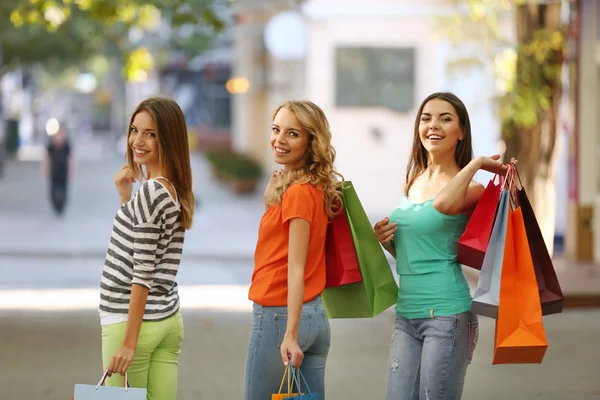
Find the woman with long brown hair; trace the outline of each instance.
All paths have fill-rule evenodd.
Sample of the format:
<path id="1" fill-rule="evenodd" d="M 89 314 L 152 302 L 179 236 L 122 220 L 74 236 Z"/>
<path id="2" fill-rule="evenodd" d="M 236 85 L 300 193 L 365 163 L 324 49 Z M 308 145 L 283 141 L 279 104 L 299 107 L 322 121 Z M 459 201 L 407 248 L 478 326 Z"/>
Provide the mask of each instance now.
<path id="1" fill-rule="evenodd" d="M 472 180 L 479 169 L 495 172 L 502 168 L 499 155 L 473 158 L 470 121 L 466 107 L 453 93 L 441 92 L 428 96 L 421 104 L 415 121 L 412 154 L 407 170 L 403 198 L 389 216 L 375 224 L 375 233 L 386 250 L 396 258 L 396 268 L 399 275 L 399 287 L 395 328 L 393 333 L 388 367 L 387 400 L 413 399 L 430 400 L 457 400 L 461 398 L 467 366 L 471 361 L 478 337 L 478 317 L 470 312 L 471 300 L 470 290 L 457 258 L 457 244 L 471 214 L 484 190 L 483 186 Z"/>
<path id="2" fill-rule="evenodd" d="M 183 327 L 176 278 L 182 253 L 185 230 L 191 228 L 195 204 L 192 189 L 192 179 L 186 123 L 180 107 L 171 98 L 153 97 L 142 101 L 132 114 L 128 129 L 126 163 L 114 177 L 120 201 L 106 257 L 101 282 L 101 296 L 99 308 L 102 330 L 102 344 L 103 364 L 110 378 L 105 383 L 110 386 L 123 386 L 123 379 L 112 374 L 126 375 L 132 387 L 148 388 L 148 400 L 171 400 L 177 397 L 178 360 L 183 337 Z M 131 197 L 133 185 L 137 181 L 143 182 L 139 190 Z"/>
<path id="3" fill-rule="evenodd" d="M 265 191 L 265 212 L 260 223 L 255 254 L 255 265 L 248 297 L 254 302 L 254 321 L 248 347 L 243 398 L 247 400 L 268 400 L 279 388 L 285 366 L 291 362 L 294 367 L 301 367 L 308 384 L 321 400 L 325 398 L 324 380 L 326 359 L 329 351 L 331 335 L 328 319 L 321 299 L 326 280 L 325 257 L 325 241 L 328 222 L 340 208 L 342 198 L 338 190 L 342 177 L 334 170 L 335 151 L 331 144 L 331 135 L 325 114 L 317 105 L 308 101 L 290 101 L 278 107 L 273 116 L 270 143 L 275 162 L 283 166 L 282 170 L 273 173 Z"/>

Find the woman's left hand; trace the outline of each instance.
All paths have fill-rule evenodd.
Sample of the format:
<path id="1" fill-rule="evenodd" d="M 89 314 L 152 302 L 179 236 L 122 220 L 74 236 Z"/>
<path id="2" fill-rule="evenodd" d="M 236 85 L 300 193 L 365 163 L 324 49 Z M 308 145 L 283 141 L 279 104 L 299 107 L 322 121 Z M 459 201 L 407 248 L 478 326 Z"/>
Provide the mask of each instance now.
<path id="1" fill-rule="evenodd" d="M 495 155 L 487 157 L 484 156 L 478 157 L 477 161 L 479 164 L 479 169 L 481 169 L 493 173 L 499 173 L 503 175 L 507 173 L 507 164 L 503 164 L 499 161 L 500 159 L 500 155 Z M 519 161 L 513 157 L 509 162 L 516 165 Z"/>
<path id="2" fill-rule="evenodd" d="M 502 175 L 506 175 L 508 169 L 507 165 L 512 164 L 514 164 L 515 167 L 518 163 L 518 160 L 513 157 L 508 164 L 504 164 L 502 168 L 501 173 Z"/>
<path id="3" fill-rule="evenodd" d="M 135 347 L 123 346 L 119 351 L 112 356 L 107 367 L 107 373 L 109 377 L 114 373 L 118 373 L 124 376 L 128 369 L 135 356 L 136 349 Z"/>
<path id="4" fill-rule="evenodd" d="M 294 368 L 298 368 L 302 363 L 304 355 L 297 342 L 297 341 L 290 337 L 284 337 L 283 341 L 280 347 L 281 354 L 284 365 L 288 366 L 291 355 L 292 364 Z"/>

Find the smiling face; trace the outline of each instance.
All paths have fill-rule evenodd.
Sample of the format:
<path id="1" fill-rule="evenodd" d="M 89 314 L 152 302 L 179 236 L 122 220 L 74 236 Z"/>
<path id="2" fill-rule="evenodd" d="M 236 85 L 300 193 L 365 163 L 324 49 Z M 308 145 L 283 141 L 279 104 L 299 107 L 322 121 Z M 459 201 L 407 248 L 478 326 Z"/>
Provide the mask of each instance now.
<path id="1" fill-rule="evenodd" d="M 275 162 L 285 167 L 294 169 L 301 167 L 307 163 L 309 156 L 308 150 L 310 135 L 302 126 L 294 113 L 286 108 L 282 107 L 275 116 L 272 124 L 270 142 L 274 157 Z"/>
<path id="2" fill-rule="evenodd" d="M 129 130 L 128 143 L 130 150 L 132 153 L 134 162 L 138 165 L 143 165 L 147 168 L 155 169 L 159 167 L 160 161 L 160 150 L 158 134 L 156 127 L 151 115 L 146 111 L 140 111 L 134 118 Z"/>
<path id="3" fill-rule="evenodd" d="M 456 111 L 450 103 L 444 100 L 438 99 L 432 99 L 426 103 L 421 114 L 419 125 L 419 135 L 421 142 L 427 151 L 432 154 L 442 154 L 448 152 L 454 153 L 459 141 L 463 139 L 463 133 L 460 125 L 460 121 Z"/>

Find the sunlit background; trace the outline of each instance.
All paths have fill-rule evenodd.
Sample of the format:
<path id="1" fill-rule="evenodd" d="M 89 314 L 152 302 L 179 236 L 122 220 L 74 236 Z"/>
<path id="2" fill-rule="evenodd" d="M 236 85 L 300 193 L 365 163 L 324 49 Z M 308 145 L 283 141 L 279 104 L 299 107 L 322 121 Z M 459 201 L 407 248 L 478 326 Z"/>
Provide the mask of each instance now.
<path id="1" fill-rule="evenodd" d="M 246 294 L 251 277 L 258 224 L 262 214 L 265 178 L 275 167 L 267 139 L 273 110 L 287 99 L 309 99 L 321 106 L 329 118 L 339 171 L 353 184 L 372 222 L 385 217 L 398 204 L 412 142 L 414 120 L 420 102 L 432 92 L 451 90 L 465 102 L 470 114 L 475 155 L 501 154 L 505 160 L 518 157 L 520 172 L 554 261 L 565 296 L 566 312 L 544 318 L 550 348 L 542 365 L 491 366 L 494 321 L 481 317 L 481 339 L 466 381 L 464 399 L 600 399 L 600 309 L 600 75 L 600 0 L 54 0 L 1 0 L 0 5 L 0 383 L 0 399 L 69 399 L 75 383 L 95 383 L 101 374 L 100 329 L 97 311 L 100 275 L 118 199 L 112 178 L 123 164 L 128 117 L 142 99 L 159 93 L 174 98 L 184 111 L 188 126 L 197 209 L 193 230 L 188 231 L 178 280 L 186 331 L 181 358 L 179 399 L 239 399 L 252 309 Z M 383 399 L 393 309 L 371 320 L 335 320 L 327 375 L 328 399 Z M 52 212 L 48 182 L 41 172 L 47 145 L 60 130 L 65 133 L 73 149 L 74 162 L 65 213 L 59 217 Z M 474 179 L 486 184 L 491 174 L 479 172 Z M 477 275 L 467 269 L 470 284 L 476 285 Z"/>

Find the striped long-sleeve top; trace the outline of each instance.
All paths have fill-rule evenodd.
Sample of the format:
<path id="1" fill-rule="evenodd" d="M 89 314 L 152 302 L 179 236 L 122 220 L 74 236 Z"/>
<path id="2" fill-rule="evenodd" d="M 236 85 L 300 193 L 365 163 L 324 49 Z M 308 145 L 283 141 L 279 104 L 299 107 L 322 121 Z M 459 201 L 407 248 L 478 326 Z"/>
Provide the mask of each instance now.
<path id="1" fill-rule="evenodd" d="M 177 199 L 173 199 L 163 184 L 155 180 L 145 182 L 130 201 L 121 206 L 116 215 L 104 266 L 101 282 L 99 309 L 103 325 L 127 320 L 132 284 L 142 285 L 149 289 L 143 321 L 156 321 L 168 318 L 179 310 L 179 298 L 176 279 L 182 253 L 185 230 L 179 219 L 181 208 Z"/>

